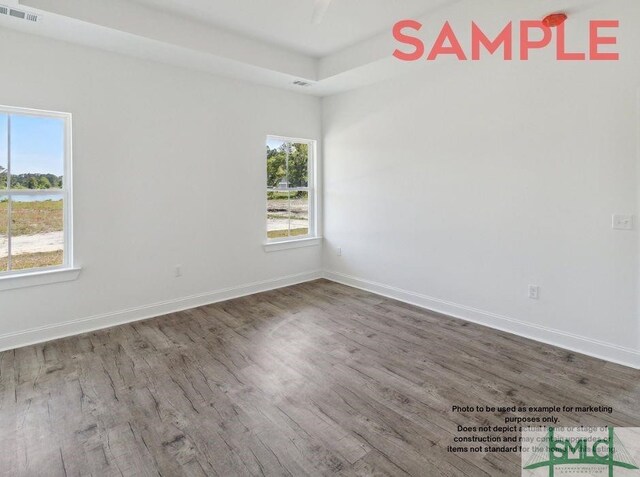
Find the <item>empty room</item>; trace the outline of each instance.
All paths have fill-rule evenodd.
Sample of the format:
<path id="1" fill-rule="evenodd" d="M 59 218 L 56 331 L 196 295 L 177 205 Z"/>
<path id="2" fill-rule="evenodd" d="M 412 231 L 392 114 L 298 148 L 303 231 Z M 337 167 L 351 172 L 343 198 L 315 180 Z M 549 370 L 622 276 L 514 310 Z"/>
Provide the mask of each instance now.
<path id="1" fill-rule="evenodd" d="M 636 0 L 205 0 L 0 0 L 0 477 L 117 476 L 470 476 L 640 476 L 640 3 Z"/>

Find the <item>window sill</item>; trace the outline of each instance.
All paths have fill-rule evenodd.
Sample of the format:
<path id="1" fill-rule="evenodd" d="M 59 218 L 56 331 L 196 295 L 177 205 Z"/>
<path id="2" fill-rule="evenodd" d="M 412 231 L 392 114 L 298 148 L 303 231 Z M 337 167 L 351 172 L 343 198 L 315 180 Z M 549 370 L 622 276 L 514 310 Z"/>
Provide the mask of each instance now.
<path id="1" fill-rule="evenodd" d="M 51 284 L 55 283 L 72 281 L 77 279 L 81 271 L 81 268 L 66 268 L 62 269 L 58 269 L 37 271 L 27 272 L 20 274 L 0 276 L 0 291 L 29 287 Z"/>
<path id="2" fill-rule="evenodd" d="M 284 250 L 307 247 L 318 246 L 322 243 L 322 237 L 308 237 L 310 238 L 295 239 L 278 241 L 268 242 L 263 245 L 265 252 L 274 252 Z"/>

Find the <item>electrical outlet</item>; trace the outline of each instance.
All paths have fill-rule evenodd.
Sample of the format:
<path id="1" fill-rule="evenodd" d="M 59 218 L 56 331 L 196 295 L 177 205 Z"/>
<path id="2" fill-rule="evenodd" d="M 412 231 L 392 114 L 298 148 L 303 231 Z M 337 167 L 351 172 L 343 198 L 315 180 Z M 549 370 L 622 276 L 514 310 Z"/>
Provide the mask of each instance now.
<path id="1" fill-rule="evenodd" d="M 633 230 L 634 224 L 634 215 L 617 214 L 612 215 L 612 228 L 618 230 Z"/>
<path id="2" fill-rule="evenodd" d="M 528 295 L 530 299 L 537 300 L 540 298 L 540 287 L 535 285 L 530 285 L 528 289 Z"/>
<path id="3" fill-rule="evenodd" d="M 177 265 L 175 268 L 175 277 L 178 278 L 182 277 L 182 265 Z"/>
<path id="4" fill-rule="evenodd" d="M 337 256 L 342 256 L 342 248 L 340 247 L 338 248 L 337 249 Z"/>

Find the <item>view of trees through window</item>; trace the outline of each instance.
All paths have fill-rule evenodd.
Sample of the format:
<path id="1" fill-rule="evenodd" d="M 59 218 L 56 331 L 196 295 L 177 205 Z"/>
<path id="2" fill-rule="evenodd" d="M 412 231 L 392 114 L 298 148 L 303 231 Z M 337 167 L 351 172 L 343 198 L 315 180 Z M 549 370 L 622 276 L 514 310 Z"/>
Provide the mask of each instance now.
<path id="1" fill-rule="evenodd" d="M 61 118 L 4 113 L 0 109 L 0 273 L 4 272 L 62 265 L 64 261 L 64 187 L 63 183 L 65 146 L 65 121 Z"/>
<path id="2" fill-rule="evenodd" d="M 291 142 L 270 137 L 267 141 L 267 233 L 268 239 L 275 239 L 309 235 L 309 190 L 308 186 L 309 174 L 309 143 Z"/>

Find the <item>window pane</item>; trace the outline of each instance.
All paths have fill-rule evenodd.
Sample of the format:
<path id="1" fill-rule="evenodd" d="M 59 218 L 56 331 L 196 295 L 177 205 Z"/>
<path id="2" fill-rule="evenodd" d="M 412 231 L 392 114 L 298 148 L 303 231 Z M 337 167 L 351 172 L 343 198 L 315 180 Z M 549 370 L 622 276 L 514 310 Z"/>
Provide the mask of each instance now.
<path id="1" fill-rule="evenodd" d="M 290 146 L 290 151 L 288 163 L 288 179 L 289 187 L 308 187 L 308 171 L 309 147 L 307 144 L 293 143 Z"/>
<path id="2" fill-rule="evenodd" d="M 309 234 L 309 199 L 308 192 L 291 192 L 291 204 L 290 209 L 291 213 L 290 218 L 290 236 L 300 236 Z"/>
<path id="3" fill-rule="evenodd" d="M 7 122 L 8 116 L 5 114 L 0 114 L 0 190 L 7 189 L 7 172 L 8 162 L 7 139 Z"/>
<path id="4" fill-rule="evenodd" d="M 65 124 L 62 119 L 36 117 L 17 115 L 11 115 L 11 189 L 61 189 L 64 163 Z"/>
<path id="5" fill-rule="evenodd" d="M 63 265 L 64 235 L 63 202 L 61 193 L 48 195 L 13 196 L 11 204 L 11 261 L 10 270 L 16 270 Z"/>
<path id="6" fill-rule="evenodd" d="M 7 234 L 8 222 L 8 196 L 0 196 L 0 272 L 7 271 L 8 261 L 8 238 Z"/>
<path id="7" fill-rule="evenodd" d="M 286 161 L 286 144 L 282 141 L 268 138 L 267 143 L 267 188 L 286 188 Z"/>
<path id="8" fill-rule="evenodd" d="M 284 238 L 289 236 L 290 219 L 289 206 L 289 191 L 276 191 L 274 192 L 267 192 L 267 235 L 269 239 L 280 238 Z"/>

